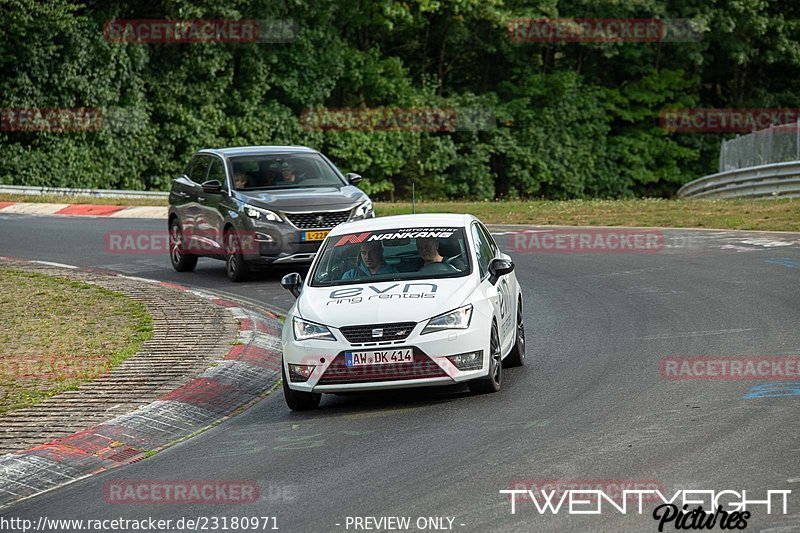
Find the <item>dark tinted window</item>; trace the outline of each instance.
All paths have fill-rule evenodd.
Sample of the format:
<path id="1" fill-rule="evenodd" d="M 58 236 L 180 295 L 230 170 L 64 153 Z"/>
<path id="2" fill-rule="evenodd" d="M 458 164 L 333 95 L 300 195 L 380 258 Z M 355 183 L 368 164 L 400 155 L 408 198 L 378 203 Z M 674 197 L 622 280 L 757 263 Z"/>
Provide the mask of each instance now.
<path id="1" fill-rule="evenodd" d="M 218 180 L 222 185 L 224 190 L 227 190 L 227 185 L 224 164 L 221 158 L 217 157 L 212 157 L 211 165 L 206 180 Z"/>
<path id="2" fill-rule="evenodd" d="M 489 244 L 492 250 L 492 257 L 496 256 L 498 252 L 498 247 L 491 234 L 483 224 L 478 223 L 478 226 L 485 239 Z"/>
<path id="3" fill-rule="evenodd" d="M 235 185 L 236 189 L 306 188 L 317 187 L 341 187 L 345 185 L 329 163 L 317 154 L 309 153 L 297 153 L 295 154 L 265 154 L 230 157 L 234 179 L 240 180 L 241 186 Z"/>
<path id="4" fill-rule="evenodd" d="M 210 156 L 202 155 L 195 155 L 191 161 L 187 170 L 187 174 L 189 178 L 196 183 L 201 183 L 206 180 L 206 177 L 210 160 Z"/>
<path id="5" fill-rule="evenodd" d="M 489 264 L 494 257 L 494 252 L 490 243 L 479 227 L 477 223 L 472 223 L 472 233 L 479 270 L 482 278 L 487 273 Z"/>

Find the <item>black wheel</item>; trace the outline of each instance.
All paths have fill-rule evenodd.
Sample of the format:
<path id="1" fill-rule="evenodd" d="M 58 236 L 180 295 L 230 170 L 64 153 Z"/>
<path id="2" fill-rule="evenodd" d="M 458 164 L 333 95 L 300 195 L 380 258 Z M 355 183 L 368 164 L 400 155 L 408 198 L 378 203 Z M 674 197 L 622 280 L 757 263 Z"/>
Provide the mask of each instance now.
<path id="1" fill-rule="evenodd" d="M 249 267 L 241 253 L 241 246 L 240 242 L 236 236 L 234 231 L 230 230 L 224 234 L 224 238 L 226 249 L 226 272 L 229 279 L 234 282 L 239 282 L 246 281 L 249 277 L 250 271 Z"/>
<path id="2" fill-rule="evenodd" d="M 522 305 L 522 301 L 519 299 L 517 308 L 516 325 L 516 341 L 511 351 L 505 360 L 506 367 L 510 367 L 521 366 L 525 364 L 525 335 L 523 319 Z"/>
<path id="3" fill-rule="evenodd" d="M 282 380 L 284 396 L 287 406 L 293 411 L 302 411 L 314 409 L 318 407 L 320 403 L 322 394 L 318 393 L 312 393 L 300 391 L 296 391 L 289 388 L 286 373 L 282 362 Z"/>
<path id="4" fill-rule="evenodd" d="M 489 372 L 486 377 L 468 382 L 469 389 L 474 394 L 494 393 L 500 390 L 502 383 L 502 371 L 501 348 L 497 326 L 494 322 L 491 331 L 490 347 Z"/>
<path id="5" fill-rule="evenodd" d="M 198 261 L 198 256 L 184 252 L 186 247 L 183 241 L 181 226 L 177 217 L 170 222 L 169 240 L 170 248 L 170 257 L 173 268 L 179 272 L 189 272 L 194 270 Z"/>

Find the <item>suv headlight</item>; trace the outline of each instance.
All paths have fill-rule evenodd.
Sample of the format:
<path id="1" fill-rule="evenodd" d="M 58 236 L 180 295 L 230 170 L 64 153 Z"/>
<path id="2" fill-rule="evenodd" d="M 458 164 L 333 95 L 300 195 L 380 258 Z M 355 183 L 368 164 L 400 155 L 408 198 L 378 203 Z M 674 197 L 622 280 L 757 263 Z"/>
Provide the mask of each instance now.
<path id="1" fill-rule="evenodd" d="M 295 317 L 294 316 L 293 321 L 294 339 L 300 341 L 312 339 L 323 340 L 336 340 L 329 328 L 323 325 L 311 322 Z"/>
<path id="2" fill-rule="evenodd" d="M 368 199 L 357 207 L 353 215 L 353 219 L 369 218 L 373 213 L 373 206 L 372 201 Z"/>
<path id="3" fill-rule="evenodd" d="M 265 220 L 275 222 L 282 222 L 281 217 L 276 213 L 272 211 L 265 209 L 245 204 L 244 207 L 244 211 L 247 216 L 259 220 Z"/>
<path id="4" fill-rule="evenodd" d="M 471 303 L 455 310 L 439 315 L 430 319 L 422 331 L 421 334 L 450 329 L 467 329 L 470 324 L 473 307 Z"/>

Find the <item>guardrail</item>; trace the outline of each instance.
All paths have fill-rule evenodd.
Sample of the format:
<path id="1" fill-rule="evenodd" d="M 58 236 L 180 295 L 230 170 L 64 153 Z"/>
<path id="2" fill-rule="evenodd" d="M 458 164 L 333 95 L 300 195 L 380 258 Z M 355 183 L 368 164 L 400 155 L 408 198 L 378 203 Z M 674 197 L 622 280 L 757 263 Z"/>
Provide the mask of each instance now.
<path id="1" fill-rule="evenodd" d="M 681 198 L 756 198 L 773 197 L 800 198 L 800 160 L 790 162 L 776 163 L 741 169 L 726 171 L 700 178 L 685 185 L 678 191 L 677 196 Z"/>
<path id="2" fill-rule="evenodd" d="M 30 186 L 4 185 L 0 184 L 0 194 L 35 195 L 83 196 L 89 196 L 111 198 L 117 197 L 122 198 L 168 198 L 169 192 L 149 191 L 109 190 L 97 189 L 65 188 Z"/>

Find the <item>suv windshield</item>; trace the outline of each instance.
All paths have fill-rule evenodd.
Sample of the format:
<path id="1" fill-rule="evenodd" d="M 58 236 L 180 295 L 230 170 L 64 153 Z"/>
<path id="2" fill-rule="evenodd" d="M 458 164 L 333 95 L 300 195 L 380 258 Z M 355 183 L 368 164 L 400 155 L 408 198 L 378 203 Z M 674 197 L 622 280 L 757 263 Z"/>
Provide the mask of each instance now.
<path id="1" fill-rule="evenodd" d="M 230 157 L 232 167 L 234 188 L 238 190 L 273 189 L 284 188 L 340 187 L 345 184 L 327 162 L 317 154 L 309 153 L 299 154 L 281 154 L 237 156 Z"/>
<path id="2" fill-rule="evenodd" d="M 327 238 L 323 246 L 320 259 L 312 275 L 311 286 L 334 286 L 376 281 L 446 278 L 466 276 L 472 271 L 464 230 L 459 227 L 421 227 L 390 229 L 332 236 Z"/>

